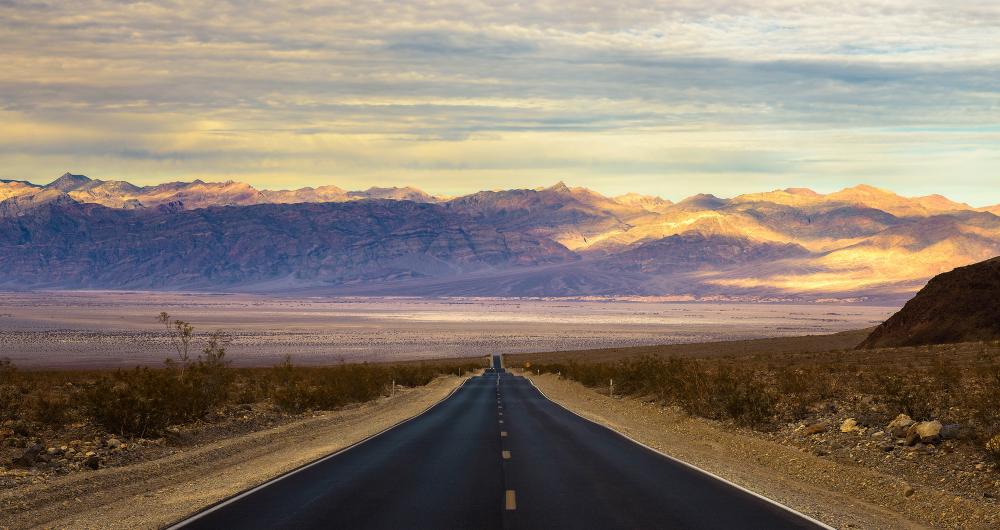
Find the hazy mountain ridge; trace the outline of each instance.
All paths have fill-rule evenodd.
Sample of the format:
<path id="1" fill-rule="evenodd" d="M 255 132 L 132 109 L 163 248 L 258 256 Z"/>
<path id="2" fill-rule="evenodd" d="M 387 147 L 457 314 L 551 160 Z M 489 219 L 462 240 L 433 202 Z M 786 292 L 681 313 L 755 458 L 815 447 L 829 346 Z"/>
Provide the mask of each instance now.
<path id="1" fill-rule="evenodd" d="M 675 203 L 656 197 L 628 194 L 614 198 L 560 183 L 546 188 L 485 191 L 451 199 L 437 198 L 414 188 L 375 188 L 355 193 L 331 186 L 293 190 L 258 190 L 242 182 L 176 182 L 140 187 L 121 181 L 102 181 L 68 173 L 44 187 L 21 181 L 0 181 L 0 218 L 8 229 L 0 265 L 9 267 L 0 282 L 8 284 L 107 287 L 211 287 L 281 289 L 307 284 L 330 290 L 424 294 L 567 296 L 638 294 L 654 296 L 728 296 L 800 299 L 875 297 L 902 299 L 916 291 L 930 276 L 1000 254 L 1000 216 L 937 196 L 909 198 L 865 185 L 827 194 L 797 188 L 723 198 L 702 194 Z M 185 248 L 135 243 L 138 237 L 155 240 L 212 238 L 219 253 L 211 254 L 208 246 Z M 352 237 L 323 239 L 313 216 L 330 223 L 324 228 L 337 233 L 346 224 L 361 230 Z M 153 261 L 170 260 L 157 254 L 180 253 L 196 267 L 174 263 L 157 273 Z M 408 215 L 407 230 L 385 232 L 379 227 L 401 215 Z M 79 256 L 105 256 L 101 271 Z M 73 262 L 88 274 L 71 272 Z"/>
<path id="2" fill-rule="evenodd" d="M 153 207 L 161 204 L 181 202 L 187 210 L 214 206 L 312 202 L 344 202 L 353 200 L 376 199 L 411 200 L 417 202 L 439 202 L 438 198 L 412 187 L 394 188 L 373 187 L 363 191 L 346 191 L 336 186 L 307 187 L 294 190 L 259 190 L 248 184 L 236 181 L 208 182 L 197 180 L 190 182 L 171 182 L 149 186 L 137 186 L 125 181 L 105 181 L 89 178 L 85 176 L 66 173 L 47 185 L 42 186 L 20 181 L 0 181 L 0 200 L 16 196 L 28 195 L 46 190 L 57 190 L 66 193 L 72 198 L 80 202 L 100 204 L 111 208 L 138 207 Z"/>

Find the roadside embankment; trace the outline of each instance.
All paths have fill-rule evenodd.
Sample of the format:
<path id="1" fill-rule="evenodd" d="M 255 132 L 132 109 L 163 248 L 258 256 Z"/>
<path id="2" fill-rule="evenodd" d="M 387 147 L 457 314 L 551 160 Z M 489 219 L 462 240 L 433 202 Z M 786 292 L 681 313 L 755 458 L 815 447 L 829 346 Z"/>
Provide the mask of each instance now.
<path id="1" fill-rule="evenodd" d="M 836 435 L 857 440 L 833 454 L 811 450 L 808 442 L 797 443 L 780 432 L 764 433 L 730 423 L 693 417 L 677 409 L 631 397 L 612 397 L 553 374 L 525 374 L 551 399 L 578 414 L 671 456 L 693 465 L 838 528 L 919 528 L 928 526 L 950 528 L 1000 528 L 1000 515 L 994 498 L 961 494 L 961 488 L 952 487 L 950 475 L 919 473 L 919 461 L 907 458 L 912 465 L 878 469 L 868 465 L 869 458 L 894 458 L 876 448 L 869 451 L 863 434 L 837 432 Z"/>
<path id="2" fill-rule="evenodd" d="M 420 413 L 444 398 L 466 379 L 455 376 L 442 376 L 425 386 L 399 390 L 393 395 L 327 412 L 309 414 L 278 426 L 240 435 L 199 441 L 193 445 L 176 448 L 163 457 L 130 465 L 111 467 L 53 478 L 0 492 L 0 528 L 48 527 L 53 528 L 158 528 L 178 520 L 198 510 L 375 434 L 397 423 Z"/>

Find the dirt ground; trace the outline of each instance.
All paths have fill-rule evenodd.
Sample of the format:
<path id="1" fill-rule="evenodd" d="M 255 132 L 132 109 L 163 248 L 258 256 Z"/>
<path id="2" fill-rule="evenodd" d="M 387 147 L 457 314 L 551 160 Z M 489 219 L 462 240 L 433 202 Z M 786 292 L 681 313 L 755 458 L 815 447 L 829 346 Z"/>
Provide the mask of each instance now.
<path id="1" fill-rule="evenodd" d="M 723 423 L 691 417 L 677 410 L 631 398 L 611 397 L 551 374 L 526 374 L 550 398 L 575 412 L 654 448 L 786 505 L 837 528 L 915 528 L 926 527 L 959 528 L 1000 528 L 1000 510 L 995 499 L 956 494 L 927 474 L 909 473 L 891 474 L 863 465 L 814 454 L 806 448 L 772 439 L 765 434 Z"/>
<path id="2" fill-rule="evenodd" d="M 393 396 L 331 412 L 323 412 L 276 427 L 238 436 L 217 439 L 178 449 L 165 457 L 124 467 L 112 467 L 60 477 L 0 492 L 0 528 L 88 528 L 113 529 L 158 528 L 176 521 L 200 509 L 372 435 L 425 410 L 445 397 L 466 379 L 455 376 L 438 378 L 424 387 L 401 390 Z"/>

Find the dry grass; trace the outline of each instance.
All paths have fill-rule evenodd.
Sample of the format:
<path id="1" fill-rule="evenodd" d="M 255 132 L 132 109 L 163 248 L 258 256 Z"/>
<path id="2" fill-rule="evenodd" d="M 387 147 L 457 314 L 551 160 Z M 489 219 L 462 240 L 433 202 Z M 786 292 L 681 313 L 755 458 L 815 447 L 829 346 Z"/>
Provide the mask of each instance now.
<path id="1" fill-rule="evenodd" d="M 626 350 L 616 359 L 607 355 L 591 356 L 589 351 L 516 356 L 507 363 L 529 366 L 531 370 L 557 373 L 608 392 L 612 379 L 615 392 L 642 397 L 677 406 L 694 415 L 717 419 L 728 419 L 765 431 L 783 423 L 801 421 L 812 412 L 832 402 L 863 412 L 858 419 L 865 426 L 882 426 L 901 412 L 919 420 L 933 419 L 962 426 L 963 438 L 985 451 L 988 440 L 1000 434 L 1000 342 L 867 350 L 839 349 L 824 351 L 738 353 L 739 346 L 722 343 L 717 350 L 680 357 L 666 351 L 636 356 Z"/>
<path id="2" fill-rule="evenodd" d="M 293 365 L 290 359 L 273 368 L 232 368 L 219 356 L 205 355 L 184 365 L 169 362 L 160 368 L 137 367 L 131 370 L 99 371 L 19 371 L 8 361 L 0 360 L 0 424 L 21 436 L 32 436 L 44 430 L 53 430 L 72 422 L 92 423 L 111 433 L 142 437 L 158 435 L 171 426 L 204 418 L 209 413 L 229 405 L 268 402 L 286 412 L 333 409 L 352 403 L 367 401 L 391 393 L 393 384 L 409 387 L 422 386 L 441 374 L 453 373 L 462 374 L 486 367 L 486 359 L 390 364 L 346 364 L 324 367 L 302 367 Z"/>
<path id="3" fill-rule="evenodd" d="M 566 362 L 570 361 L 593 362 L 615 361 L 628 358 L 636 358 L 651 355 L 659 356 L 703 358 L 736 355 L 742 356 L 762 354 L 824 352 L 854 348 L 866 338 L 873 328 L 822 335 L 813 335 L 729 341 L 703 342 L 694 343 L 581 350 L 573 350 L 504 355 L 506 359 L 515 364 L 536 360 L 544 362 Z"/>

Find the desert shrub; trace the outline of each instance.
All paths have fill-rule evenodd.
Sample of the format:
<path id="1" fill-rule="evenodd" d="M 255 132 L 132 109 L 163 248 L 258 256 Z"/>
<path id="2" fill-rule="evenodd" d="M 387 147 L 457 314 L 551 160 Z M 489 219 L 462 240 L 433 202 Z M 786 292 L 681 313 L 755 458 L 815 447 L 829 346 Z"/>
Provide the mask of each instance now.
<path id="1" fill-rule="evenodd" d="M 309 405 L 305 384 L 303 383 L 301 371 L 296 370 L 292 363 L 290 356 L 286 356 L 282 363 L 272 369 L 271 393 L 275 404 L 284 410 L 291 412 L 298 412 L 306 409 Z"/>
<path id="2" fill-rule="evenodd" d="M 792 367 L 784 366 L 777 369 L 775 375 L 775 384 L 777 392 L 781 397 L 783 407 L 791 420 L 796 420 L 806 415 L 809 407 L 814 404 L 833 395 L 836 385 L 834 375 L 828 371 L 815 367 Z"/>
<path id="3" fill-rule="evenodd" d="M 735 370 L 721 365 L 711 379 L 711 394 L 717 416 L 732 418 L 738 423 L 755 427 L 765 427 L 774 418 L 776 398 L 764 383 L 757 380 L 754 373 L 746 370 Z"/>
<path id="4" fill-rule="evenodd" d="M 875 385 L 869 390 L 893 410 L 899 410 L 914 418 L 928 418 L 932 416 L 938 404 L 933 397 L 931 390 L 925 385 L 921 385 L 919 380 L 914 380 L 913 370 L 908 368 L 906 374 L 894 373 L 879 373 L 873 378 Z"/>
<path id="5" fill-rule="evenodd" d="M 199 419 L 228 399 L 234 376 L 225 358 L 225 341 L 223 336 L 217 333 L 209 338 L 201 354 L 193 361 L 185 356 L 180 363 L 167 359 L 164 368 L 156 370 L 142 367 L 129 371 L 119 370 L 112 375 L 100 378 L 85 395 L 87 410 L 93 419 L 110 431 L 126 435 L 146 436 L 159 433 L 169 425 Z"/>
<path id="6" fill-rule="evenodd" d="M 125 435 L 145 436 L 157 434 L 182 416 L 178 413 L 177 398 L 182 392 L 180 380 L 175 369 L 169 368 L 156 370 L 145 367 L 140 367 L 130 371 L 119 370 L 110 376 L 102 377 L 84 394 L 87 411 L 92 419 L 109 431 Z"/>
<path id="7" fill-rule="evenodd" d="M 754 371 L 731 368 L 725 365 L 711 367 L 698 361 L 675 358 L 664 359 L 652 356 L 609 363 L 572 363 L 534 366 L 540 371 L 558 373 L 592 387 L 607 388 L 613 379 L 616 393 L 653 397 L 661 402 L 678 406 L 689 414 L 716 419 L 732 419 L 738 423 L 759 427 L 770 425 L 776 412 L 777 399 L 773 390 Z"/>
<path id="8" fill-rule="evenodd" d="M 981 367 L 975 377 L 975 384 L 966 385 L 962 393 L 962 406 L 980 427 L 979 437 L 989 439 L 991 435 L 1000 430 L 1000 365 L 996 364 L 991 364 Z"/>
<path id="9" fill-rule="evenodd" d="M 177 371 L 178 392 L 173 405 L 175 418 L 184 421 L 200 418 L 217 406 L 227 401 L 234 377 L 225 358 L 225 340 L 221 334 L 216 333 L 209 338 L 200 356 L 195 360 L 182 363 Z"/>
<path id="10" fill-rule="evenodd" d="M 232 368 L 226 352 L 227 338 L 218 332 L 209 337 L 199 355 L 192 357 L 189 353 L 194 335 L 193 326 L 163 313 L 157 319 L 165 325 L 176 353 L 159 368 L 142 367 L 111 372 L 45 371 L 18 372 L 9 360 L 0 359 L 0 421 L 15 420 L 28 433 L 39 423 L 57 427 L 69 420 L 79 417 L 120 435 L 145 437 L 161 434 L 169 426 L 203 419 L 230 404 L 247 404 L 270 400 L 281 409 L 292 412 L 314 409 L 331 409 L 352 403 L 371 400 L 390 393 L 393 385 L 412 387 L 424 385 L 443 373 L 462 374 L 483 367 L 483 361 L 408 363 L 395 365 L 375 364 L 345 364 L 328 367 L 300 367 L 292 365 L 290 358 L 272 368 Z"/>
<path id="11" fill-rule="evenodd" d="M 0 421 L 15 420 L 20 417 L 22 404 L 24 400 L 22 390 L 15 383 L 14 379 L 16 372 L 16 368 L 9 358 L 0 358 Z"/>
<path id="12" fill-rule="evenodd" d="M 19 418 L 23 401 L 23 394 L 17 386 L 8 384 L 4 384 L 0 386 L 0 422 L 10 420 L 15 420 Z"/>
<path id="13" fill-rule="evenodd" d="M 67 398 L 61 395 L 49 393 L 39 393 L 33 398 L 31 411 L 33 419 L 38 422 L 51 427 L 62 427 L 66 422 L 68 417 L 69 401 Z"/>
<path id="14" fill-rule="evenodd" d="M 368 364 L 349 364 L 321 367 L 297 367 L 292 364 L 290 357 L 286 357 L 283 362 L 271 369 L 268 385 L 272 399 L 277 406 L 288 412 L 299 412 L 305 410 L 327 410 L 353 403 L 368 401 L 388 394 L 394 381 L 397 386 L 413 387 L 426 385 L 437 376 L 448 373 L 459 374 L 482 367 L 475 363 L 414 364 L 392 365 Z"/>

